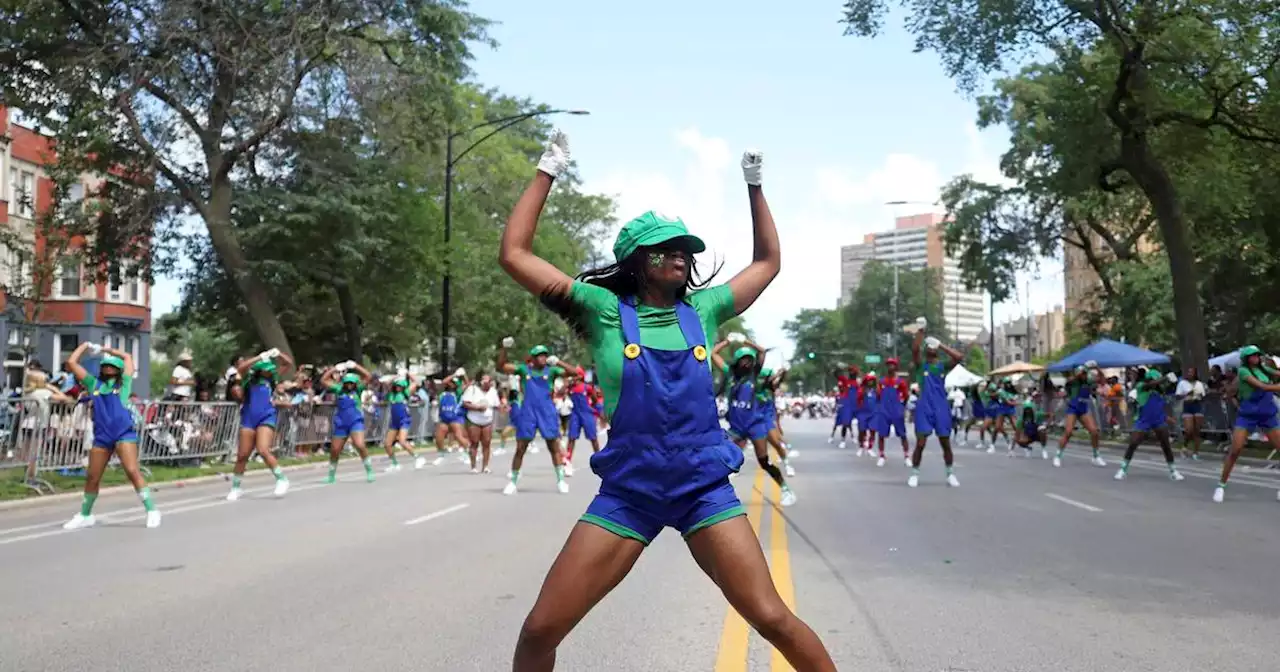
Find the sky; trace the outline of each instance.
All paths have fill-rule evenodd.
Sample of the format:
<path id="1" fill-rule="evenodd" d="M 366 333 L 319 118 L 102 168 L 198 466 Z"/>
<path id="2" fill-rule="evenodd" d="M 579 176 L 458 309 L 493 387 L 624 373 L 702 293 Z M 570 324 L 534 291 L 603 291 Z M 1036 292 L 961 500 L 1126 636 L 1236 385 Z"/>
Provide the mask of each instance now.
<path id="1" fill-rule="evenodd" d="M 758 149 L 764 153 L 764 189 L 779 230 L 783 256 L 782 273 L 743 317 L 763 346 L 780 348 L 769 356 L 788 359 L 792 350 L 780 327 L 801 308 L 834 308 L 839 296 L 839 247 L 861 241 L 864 234 L 892 228 L 894 217 L 936 210 L 939 188 L 955 175 L 969 173 L 986 180 L 999 180 L 998 159 L 1008 143 L 1005 129 L 977 130 L 975 102 L 957 93 L 932 53 L 913 54 L 911 38 L 892 17 L 885 34 L 874 40 L 843 36 L 839 0 L 812 0 L 784 5 L 762 0 L 620 3 L 579 0 L 472 0 L 471 11 L 497 22 L 489 30 L 499 47 L 477 47 L 473 69 L 478 83 L 555 107 L 589 109 L 590 116 L 562 116 L 557 123 L 566 132 L 586 190 L 615 196 L 620 222 L 652 209 L 679 216 L 709 245 L 707 254 L 724 263 L 724 280 L 750 261 L 752 229 L 739 161 L 744 150 Z M 1041 312 L 1064 302 L 1061 262 L 1048 260 L 1022 281 L 1018 299 L 996 306 L 996 321 L 1025 314 L 1027 307 Z M 161 278 L 152 297 L 157 316 L 179 302 L 178 283 Z M 886 201 L 915 201 L 918 205 L 886 206 Z"/>

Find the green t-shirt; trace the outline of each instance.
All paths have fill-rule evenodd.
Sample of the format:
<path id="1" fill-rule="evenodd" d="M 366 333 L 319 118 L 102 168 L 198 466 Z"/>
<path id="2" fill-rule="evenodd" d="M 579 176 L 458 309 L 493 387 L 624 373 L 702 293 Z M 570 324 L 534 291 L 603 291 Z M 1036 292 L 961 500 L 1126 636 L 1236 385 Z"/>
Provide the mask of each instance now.
<path id="1" fill-rule="evenodd" d="M 391 391 L 386 394 L 385 401 L 390 404 L 399 404 L 408 403 L 409 398 L 407 392 L 395 391 Z"/>
<path id="2" fill-rule="evenodd" d="M 611 417 L 620 393 L 625 343 L 621 327 L 617 296 L 607 289 L 575 280 L 570 289 L 570 300 L 584 311 L 583 322 L 588 335 L 589 345 L 596 368 L 596 379 L 604 394 L 606 404 L 605 415 Z M 637 308 L 641 345 L 651 349 L 672 351 L 687 350 L 688 346 L 674 308 L 659 308 L 640 304 Z M 686 296 L 686 300 L 696 311 L 702 324 L 708 349 L 707 366 L 710 371 L 710 349 L 719 326 L 735 315 L 732 292 L 727 284 L 698 291 Z"/>
<path id="3" fill-rule="evenodd" d="M 1254 369 L 1242 365 L 1238 369 L 1237 373 L 1238 383 L 1237 398 L 1241 400 L 1248 400 L 1255 394 L 1262 391 L 1247 383 L 1246 379 L 1252 377 L 1265 384 L 1270 384 L 1272 381 L 1272 371 L 1267 367 L 1261 367 Z"/>
<path id="4" fill-rule="evenodd" d="M 121 400 L 127 403 L 132 393 L 132 386 L 133 378 L 127 375 L 121 374 L 118 380 Z M 100 381 L 93 374 L 88 374 L 82 379 L 81 383 L 85 390 L 91 393 L 98 391 Z"/>

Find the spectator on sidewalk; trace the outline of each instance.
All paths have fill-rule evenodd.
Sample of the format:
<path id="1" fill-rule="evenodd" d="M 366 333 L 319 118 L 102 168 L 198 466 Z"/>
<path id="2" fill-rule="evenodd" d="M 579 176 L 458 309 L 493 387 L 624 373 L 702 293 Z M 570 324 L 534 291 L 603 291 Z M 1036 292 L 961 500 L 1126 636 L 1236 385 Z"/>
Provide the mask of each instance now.
<path id="1" fill-rule="evenodd" d="M 194 389 L 197 382 L 191 368 L 193 356 L 189 350 L 183 350 L 178 357 L 176 365 L 173 369 L 169 381 L 170 389 L 166 400 L 175 401 L 184 401 L 188 402 L 194 400 Z"/>

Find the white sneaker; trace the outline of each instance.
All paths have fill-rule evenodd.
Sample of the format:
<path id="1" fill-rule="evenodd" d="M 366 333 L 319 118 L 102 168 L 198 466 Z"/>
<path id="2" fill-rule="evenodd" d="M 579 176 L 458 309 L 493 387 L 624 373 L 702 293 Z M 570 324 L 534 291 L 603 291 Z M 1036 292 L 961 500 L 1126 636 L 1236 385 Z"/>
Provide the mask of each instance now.
<path id="1" fill-rule="evenodd" d="M 914 466 L 910 457 L 905 457 L 904 460 L 904 465 L 908 467 L 912 467 Z"/>
<path id="2" fill-rule="evenodd" d="M 491 468 L 487 467 L 484 467 L 482 471 L 483 474 L 491 474 L 492 472 Z"/>
<path id="3" fill-rule="evenodd" d="M 420 457 L 415 458 L 414 467 L 416 469 L 421 469 L 425 467 L 427 462 L 425 457 Z"/>
<path id="4" fill-rule="evenodd" d="M 527 453 L 536 454 L 540 452 L 540 448 L 536 445 L 531 445 L 528 449 Z"/>
<path id="5" fill-rule="evenodd" d="M 569 486 L 567 482 L 562 480 L 557 482 L 557 489 L 560 494 L 569 494 Z"/>
<path id="6" fill-rule="evenodd" d="M 277 480 L 272 494 L 276 497 L 283 497 L 287 492 L 290 486 L 290 484 L 287 478 L 282 478 Z"/>
<path id="7" fill-rule="evenodd" d="M 796 473 L 793 467 L 788 463 L 784 463 L 784 472 L 787 477 L 794 477 Z"/>
<path id="8" fill-rule="evenodd" d="M 1125 480 L 1126 476 L 1126 473 L 1122 468 L 1115 473 L 1114 480 L 1121 481 Z"/>
<path id="9" fill-rule="evenodd" d="M 912 488 L 918 487 L 918 476 L 914 474 L 908 478 L 907 485 Z"/>
<path id="10" fill-rule="evenodd" d="M 867 451 L 860 447 L 859 448 L 856 452 L 856 456 L 858 457 L 862 457 Z M 840 447 L 842 448 L 844 447 L 843 443 Z"/>
<path id="11" fill-rule="evenodd" d="M 1052 460 L 1052 466 L 1056 468 L 1057 467 L 1061 467 L 1062 463 L 1060 457 L 1055 455 Z"/>
<path id="12" fill-rule="evenodd" d="M 470 473 L 475 474 L 476 474 L 480 473 L 478 468 L 477 467 L 473 467 L 470 469 Z"/>
<path id="13" fill-rule="evenodd" d="M 959 483 L 958 480 L 954 474 L 952 474 L 947 477 L 947 484 L 951 487 L 959 487 Z"/>
<path id="14" fill-rule="evenodd" d="M 828 445 L 833 444 L 834 442 L 834 437 L 828 437 L 827 441 Z"/>
<path id="15" fill-rule="evenodd" d="M 885 465 L 886 461 L 884 457 L 879 457 L 877 461 L 877 467 L 882 467 Z"/>
<path id="16" fill-rule="evenodd" d="M 1213 496 L 1213 502 L 1217 503 L 1221 503 L 1224 501 L 1225 491 L 1224 487 L 1219 486 L 1215 488 Z M 1278 493 L 1278 497 L 1280 497 L 1280 493 Z"/>
<path id="17" fill-rule="evenodd" d="M 995 452 L 995 448 L 994 444 L 988 444 L 987 446 L 986 453 L 989 454 L 994 454 Z"/>
<path id="18" fill-rule="evenodd" d="M 63 525 L 63 529 L 72 530 L 95 526 L 96 520 L 92 514 L 88 516 L 84 516 L 80 514 L 76 514 L 73 518 Z"/>
<path id="19" fill-rule="evenodd" d="M 513 495 L 517 493 L 517 487 L 516 483 L 509 481 L 505 487 L 503 491 L 503 495 Z"/>
<path id="20" fill-rule="evenodd" d="M 1042 449 L 1042 459 L 1046 460 L 1049 459 L 1049 455 L 1047 450 Z"/>
<path id="21" fill-rule="evenodd" d="M 507 452 L 504 448 L 501 447 L 494 449 L 492 454 L 496 456 L 500 456 L 505 454 Z"/>
<path id="22" fill-rule="evenodd" d="M 565 463 L 564 467 L 565 471 L 565 477 L 572 477 L 574 474 L 574 468 L 572 463 Z"/>
<path id="23" fill-rule="evenodd" d="M 432 462 L 432 466 L 440 466 L 444 462 L 444 458 L 441 456 L 437 456 Z"/>
<path id="24" fill-rule="evenodd" d="M 1097 456 L 1092 459 L 1092 464 L 1097 467 L 1107 467 L 1107 462 L 1101 456 Z"/>
<path id="25" fill-rule="evenodd" d="M 150 529 L 159 527 L 161 523 L 161 512 L 158 510 L 153 510 L 146 513 L 146 527 Z"/>
<path id="26" fill-rule="evenodd" d="M 226 501 L 238 501 L 241 497 L 242 493 L 239 488 L 232 488 L 226 497 Z"/>
<path id="27" fill-rule="evenodd" d="M 788 453 L 789 458 L 792 459 L 798 458 L 799 451 L 792 448 L 791 444 L 786 444 L 785 448 Z"/>
<path id="28" fill-rule="evenodd" d="M 391 464 L 387 466 L 384 471 L 384 473 L 393 473 L 398 471 L 398 465 Z"/>
<path id="29" fill-rule="evenodd" d="M 1170 479 L 1174 481 L 1184 481 L 1185 477 L 1177 470 L 1175 469 L 1170 472 Z"/>
<path id="30" fill-rule="evenodd" d="M 793 505 L 797 502 L 797 498 L 793 491 L 788 488 L 788 489 L 782 491 L 781 496 L 781 505 L 784 507 L 788 507 Z"/>

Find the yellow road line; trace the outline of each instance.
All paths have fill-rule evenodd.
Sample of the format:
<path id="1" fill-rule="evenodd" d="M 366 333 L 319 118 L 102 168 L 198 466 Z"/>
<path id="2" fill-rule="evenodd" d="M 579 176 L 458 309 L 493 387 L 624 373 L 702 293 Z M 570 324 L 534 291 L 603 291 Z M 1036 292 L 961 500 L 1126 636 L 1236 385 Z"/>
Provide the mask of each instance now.
<path id="1" fill-rule="evenodd" d="M 715 672 L 746 672 L 750 630 L 744 618 L 730 605 L 726 613 L 715 666 Z M 759 536 L 763 517 L 763 499 L 762 494 L 765 484 L 765 471 L 758 468 L 748 500 L 747 511 L 750 524 Z"/>
<path id="2" fill-rule="evenodd" d="M 771 573 L 777 590 L 783 601 L 791 611 L 795 612 L 795 602 L 794 587 L 791 569 L 785 519 L 782 515 L 779 504 L 781 497 L 780 486 L 771 480 L 770 497 L 773 503 L 771 507 L 770 540 L 770 561 Z M 772 649 L 771 670 L 775 672 L 793 672 L 793 669 L 777 649 Z"/>

